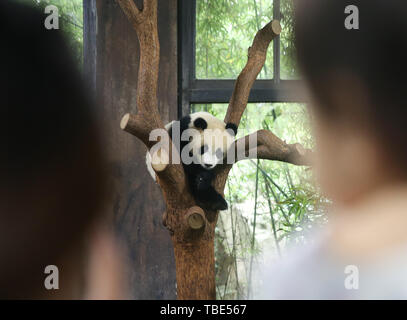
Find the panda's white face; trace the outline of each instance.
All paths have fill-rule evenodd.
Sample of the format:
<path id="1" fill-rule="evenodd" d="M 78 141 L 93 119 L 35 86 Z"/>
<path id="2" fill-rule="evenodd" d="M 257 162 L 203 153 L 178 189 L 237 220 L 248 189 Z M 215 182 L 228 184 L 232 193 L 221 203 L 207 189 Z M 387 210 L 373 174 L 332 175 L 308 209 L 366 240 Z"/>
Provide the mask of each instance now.
<path id="1" fill-rule="evenodd" d="M 191 142 L 193 162 L 201 165 L 204 169 L 209 170 L 213 169 L 220 163 L 222 163 L 227 151 L 234 141 L 234 137 L 225 130 L 215 129 L 208 129 L 201 131 L 197 132 L 192 138 Z"/>

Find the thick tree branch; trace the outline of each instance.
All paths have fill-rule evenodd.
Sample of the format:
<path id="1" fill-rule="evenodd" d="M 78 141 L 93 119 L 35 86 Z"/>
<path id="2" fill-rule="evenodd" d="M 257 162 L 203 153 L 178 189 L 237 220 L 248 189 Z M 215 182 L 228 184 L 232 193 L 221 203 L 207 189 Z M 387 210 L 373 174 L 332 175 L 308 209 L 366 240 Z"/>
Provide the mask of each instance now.
<path id="1" fill-rule="evenodd" d="M 148 148 L 151 148 L 155 142 L 149 141 L 149 136 L 150 132 L 154 129 L 149 121 L 144 117 L 140 114 L 135 115 L 129 113 L 124 115 L 121 121 L 120 125 L 121 129 L 135 136 L 141 140 Z"/>
<path id="2" fill-rule="evenodd" d="M 281 26 L 278 20 L 273 20 L 262 29 L 258 31 L 248 52 L 248 59 L 246 65 L 239 75 L 237 80 L 231 97 L 226 115 L 224 119 L 225 123 L 233 123 L 237 126 L 239 125 L 242 116 L 246 108 L 250 92 L 255 80 L 263 67 L 266 60 L 268 48 L 272 40 L 278 36 L 281 32 Z M 215 182 L 215 187 L 219 192 L 223 192 L 227 180 L 228 174 L 232 166 L 233 165 L 228 164 L 220 167 Z"/>
<path id="3" fill-rule="evenodd" d="M 279 35 L 281 31 L 281 27 L 278 20 L 273 20 L 262 29 L 258 31 L 252 45 L 248 51 L 248 60 L 246 65 L 240 74 L 235 84 L 234 90 L 231 98 L 229 104 L 226 116 L 225 117 L 225 123 L 232 122 L 238 126 L 243 113 L 246 108 L 251 88 L 258 75 L 263 67 L 266 60 L 267 52 L 269 46 L 272 40 Z"/>
<path id="4" fill-rule="evenodd" d="M 153 13 L 153 12 L 157 12 L 157 1 L 144 0 L 144 12 L 149 15 Z"/>
<path id="5" fill-rule="evenodd" d="M 160 47 L 158 35 L 157 14 L 157 0 L 144 0 L 143 6 L 143 10 L 139 10 L 133 0 L 116 0 L 127 17 L 132 24 L 137 34 L 140 46 L 140 58 L 137 89 L 137 115 L 127 114 L 122 118 L 120 125 L 122 129 L 138 137 L 150 150 L 156 142 L 149 139 L 151 131 L 158 128 L 163 128 L 163 123 L 159 113 L 157 95 L 158 78 L 160 54 Z M 157 171 L 158 181 L 164 187 L 168 187 L 179 192 L 184 192 L 185 188 L 185 177 L 181 164 L 171 165 L 164 167 L 160 167 L 161 171 Z M 172 154 L 171 143 L 168 150 L 168 155 Z"/>
<path id="6" fill-rule="evenodd" d="M 247 63 L 237 79 L 225 118 L 225 123 L 233 123 L 238 126 L 247 105 L 250 91 L 266 60 L 267 51 L 271 41 L 279 35 L 281 31 L 280 21 L 274 20 L 258 31 L 252 45 L 249 49 Z M 236 155 L 238 156 L 238 151 L 243 150 L 243 154 L 252 158 L 264 159 L 281 161 L 299 165 L 309 165 L 310 161 L 311 150 L 306 150 L 299 144 L 287 144 L 276 136 L 271 132 L 266 130 L 261 130 L 236 141 L 235 146 Z M 219 168 L 215 183 L 215 187 L 218 191 L 223 192 L 229 172 L 233 164 L 225 164 Z M 248 143 L 255 134 L 257 141 L 253 147 Z M 243 149 L 238 149 L 239 145 L 243 145 Z M 243 158 L 238 157 L 237 161 Z"/>
<path id="7" fill-rule="evenodd" d="M 234 145 L 236 154 L 239 155 L 239 152 L 246 157 L 246 159 L 262 159 L 286 162 L 297 165 L 311 165 L 311 161 L 312 151 L 304 148 L 301 144 L 288 144 L 279 138 L 270 131 L 266 130 L 260 130 L 237 140 Z M 257 142 L 255 146 L 250 145 L 250 139 Z M 237 158 L 237 161 L 244 160 L 244 158 Z"/>
<path id="8" fill-rule="evenodd" d="M 234 156 L 233 159 L 224 158 L 224 164 L 218 168 L 217 178 L 215 181 L 215 188 L 223 192 L 229 172 L 233 165 L 235 163 L 242 160 L 255 159 L 262 159 L 267 160 L 280 161 L 297 165 L 306 165 L 310 166 L 312 163 L 312 151 L 309 149 L 305 149 L 302 145 L 297 143 L 293 144 L 288 144 L 279 138 L 270 131 L 266 130 L 260 130 L 236 140 L 232 148 L 231 152 Z"/>
<path id="9" fill-rule="evenodd" d="M 137 104 L 138 114 L 146 120 L 150 125 L 146 127 L 146 131 L 152 128 L 159 128 L 163 126 L 158 110 L 157 91 L 160 54 L 160 47 L 158 35 L 157 18 L 157 0 L 145 0 L 143 12 L 138 9 L 133 0 L 116 0 L 132 24 L 137 34 L 140 46 L 140 59 L 137 90 Z"/>

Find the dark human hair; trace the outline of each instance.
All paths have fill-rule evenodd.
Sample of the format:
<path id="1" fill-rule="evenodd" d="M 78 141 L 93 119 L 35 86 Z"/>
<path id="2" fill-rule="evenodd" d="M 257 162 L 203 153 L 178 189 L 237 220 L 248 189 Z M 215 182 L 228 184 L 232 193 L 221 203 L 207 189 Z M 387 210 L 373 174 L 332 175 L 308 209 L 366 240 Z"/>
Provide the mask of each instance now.
<path id="1" fill-rule="evenodd" d="M 374 130 L 381 145 L 391 156 L 393 161 L 397 161 L 401 168 L 406 172 L 407 148 L 407 136 L 406 123 L 407 107 L 406 103 L 407 75 L 407 2 L 402 0 L 371 0 L 367 1 L 357 0 L 297 0 L 295 14 L 295 37 L 299 64 L 314 96 L 318 101 L 317 111 L 334 119 L 339 119 L 346 106 L 336 106 L 329 98 L 329 94 L 336 90 L 346 90 L 346 87 L 336 88 L 333 81 L 338 73 L 348 73 L 357 79 L 365 89 L 368 101 L 368 108 L 364 110 L 365 118 Z M 345 26 L 345 19 L 350 15 L 344 12 L 347 5 L 355 5 L 359 10 L 359 29 L 348 30 Z M 340 95 L 345 92 L 336 92 Z"/>
<path id="2" fill-rule="evenodd" d="M 0 190 L 0 297 L 28 298 L 45 294 L 44 281 L 44 267 L 55 263 L 62 273 L 68 265 L 57 265 L 68 256 L 77 257 L 84 240 L 93 222 L 97 219 L 105 192 L 104 157 L 101 147 L 100 134 L 94 114 L 93 105 L 86 91 L 79 71 L 59 30 L 48 30 L 43 26 L 46 15 L 33 7 L 25 6 L 18 2 L 2 0 L 0 4 L 0 32 L 3 46 L 0 52 L 0 83 L 1 111 Z"/>

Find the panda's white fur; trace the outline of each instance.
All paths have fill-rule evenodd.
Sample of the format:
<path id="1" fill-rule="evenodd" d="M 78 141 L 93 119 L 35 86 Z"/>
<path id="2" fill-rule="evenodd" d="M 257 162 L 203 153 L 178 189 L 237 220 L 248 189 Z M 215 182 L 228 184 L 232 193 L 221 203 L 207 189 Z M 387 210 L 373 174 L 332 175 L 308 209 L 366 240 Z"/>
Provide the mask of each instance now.
<path id="1" fill-rule="evenodd" d="M 207 124 L 207 129 L 216 129 L 225 130 L 225 126 L 226 126 L 225 122 L 217 118 L 211 114 L 207 112 L 196 112 L 189 115 L 191 119 L 189 126 L 189 128 L 195 128 L 194 125 L 194 121 L 199 118 L 201 118 L 205 120 Z"/>
<path id="2" fill-rule="evenodd" d="M 156 180 L 156 174 L 153 168 L 152 167 L 152 161 L 151 156 L 149 152 L 147 152 L 146 155 L 146 163 L 147 169 L 151 176 L 154 180 L 155 182 Z"/>

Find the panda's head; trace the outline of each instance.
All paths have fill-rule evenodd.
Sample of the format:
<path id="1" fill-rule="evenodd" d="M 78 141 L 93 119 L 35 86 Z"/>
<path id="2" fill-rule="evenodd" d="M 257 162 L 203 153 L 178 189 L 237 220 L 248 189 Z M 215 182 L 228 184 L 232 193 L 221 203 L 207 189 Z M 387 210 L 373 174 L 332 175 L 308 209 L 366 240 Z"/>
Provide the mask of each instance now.
<path id="1" fill-rule="evenodd" d="M 204 112 L 199 112 L 190 115 L 189 129 L 193 129 L 189 145 L 189 154 L 192 159 L 193 163 L 198 164 L 206 170 L 213 170 L 218 164 L 223 162 L 227 152 L 233 143 L 234 142 L 237 129 L 235 125 L 231 124 L 226 125 L 225 123 L 208 113 Z"/>
<path id="2" fill-rule="evenodd" d="M 193 163 L 198 164 L 207 170 L 211 170 L 215 168 L 218 164 L 222 162 L 229 148 L 232 144 L 235 138 L 225 130 L 213 129 L 206 129 L 193 135 L 189 145 L 190 150 L 189 154 L 192 159 Z"/>

